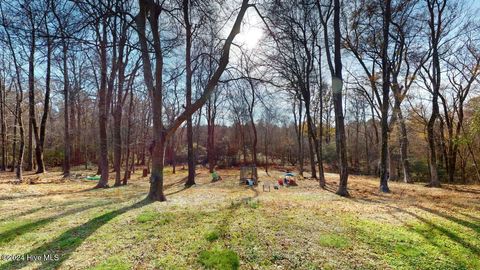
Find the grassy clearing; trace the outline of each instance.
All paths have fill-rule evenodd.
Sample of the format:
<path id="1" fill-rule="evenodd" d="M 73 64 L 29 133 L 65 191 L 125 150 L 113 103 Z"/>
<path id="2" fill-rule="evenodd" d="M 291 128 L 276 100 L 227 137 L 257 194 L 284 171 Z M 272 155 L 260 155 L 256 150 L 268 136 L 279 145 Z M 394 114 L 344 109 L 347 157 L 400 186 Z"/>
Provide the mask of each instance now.
<path id="1" fill-rule="evenodd" d="M 187 189 L 183 187 L 184 171 L 167 175 L 166 180 L 168 202 L 153 203 L 143 200 L 148 189 L 148 179 L 143 179 L 137 174 L 128 186 L 99 190 L 89 190 L 95 183 L 78 179 L 61 182 L 59 172 L 48 172 L 34 185 L 14 185 L 6 183 L 14 175 L 0 174 L 0 254 L 58 255 L 60 260 L 44 261 L 0 261 L 0 269 L 215 269 L 480 269 L 480 186 L 446 186 L 442 189 L 428 189 L 422 186 L 391 183 L 392 194 L 377 193 L 377 182 L 371 179 L 353 176 L 350 183 L 352 198 L 340 198 L 333 193 L 337 179 L 336 175 L 327 175 L 327 190 L 319 189 L 316 182 L 309 180 L 299 180 L 299 187 L 283 188 L 269 192 L 238 186 L 236 170 L 220 171 L 224 181 L 211 183 L 207 172 L 201 170 L 196 186 Z M 272 177 L 262 174 L 261 179 L 273 183 L 279 173 L 271 172 Z M 84 175 L 90 172 L 78 172 Z"/>

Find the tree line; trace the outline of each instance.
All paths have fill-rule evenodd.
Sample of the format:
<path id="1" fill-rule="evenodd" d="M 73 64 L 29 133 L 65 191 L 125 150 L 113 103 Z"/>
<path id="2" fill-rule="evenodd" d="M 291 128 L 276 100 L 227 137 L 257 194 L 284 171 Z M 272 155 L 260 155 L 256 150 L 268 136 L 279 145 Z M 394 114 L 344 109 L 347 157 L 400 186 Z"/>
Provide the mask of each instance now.
<path id="1" fill-rule="evenodd" d="M 62 166 L 64 177 L 70 177 L 73 166 L 96 166 L 101 177 L 96 188 L 107 188 L 111 177 L 115 186 L 125 185 L 136 168 L 144 168 L 150 175 L 149 199 L 164 201 L 163 182 L 165 165 L 186 166 L 188 171 L 186 186 L 195 185 L 196 166 L 203 163 L 212 173 L 216 168 L 251 164 L 264 167 L 267 172 L 271 166 L 293 166 L 303 175 L 317 179 L 321 188 L 326 188 L 325 171 L 339 172 L 338 195 L 348 196 L 348 174 L 378 175 L 380 192 L 389 192 L 388 181 L 402 178 L 404 182 L 425 181 L 432 187 L 439 187 L 442 182 L 480 182 L 479 154 L 480 106 L 479 85 L 480 62 L 479 21 L 474 15 L 474 2 L 443 0 L 361 0 L 349 1 L 329 0 L 261 1 L 137 0 L 18 0 L 0 3 L 0 36 L 1 52 L 0 69 L 1 169 L 15 171 L 18 181 L 23 181 L 23 171 L 45 172 L 48 167 Z M 253 28 L 261 29 L 261 37 L 253 41 Z"/>

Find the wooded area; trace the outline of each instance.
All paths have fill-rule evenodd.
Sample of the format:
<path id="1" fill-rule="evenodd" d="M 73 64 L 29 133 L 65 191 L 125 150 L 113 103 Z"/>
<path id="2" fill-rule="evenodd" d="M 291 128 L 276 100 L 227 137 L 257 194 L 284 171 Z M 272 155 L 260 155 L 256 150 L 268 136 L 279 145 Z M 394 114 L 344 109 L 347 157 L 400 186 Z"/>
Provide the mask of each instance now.
<path id="1" fill-rule="evenodd" d="M 186 164 L 190 172 L 186 186 L 195 184 L 195 165 L 208 163 L 211 173 L 215 166 L 227 167 L 249 164 L 260 166 L 296 166 L 302 175 L 306 171 L 324 187 L 324 170 L 341 173 L 338 194 L 346 196 L 348 173 L 378 175 L 382 192 L 389 192 L 388 181 L 402 178 L 404 182 L 425 181 L 436 188 L 442 183 L 471 183 L 480 181 L 479 95 L 478 90 L 480 62 L 478 19 L 470 15 L 468 3 L 452 1 L 355 1 L 341 5 L 340 1 L 298 1 L 287 3 L 245 1 L 228 9 L 224 3 L 195 1 L 46 1 L 13 1 L 2 4 L 1 120 L 2 124 L 1 170 L 15 170 L 20 182 L 23 170 L 43 173 L 48 167 L 63 166 L 64 177 L 70 176 L 72 166 L 97 166 L 101 179 L 96 187 L 108 187 L 110 168 L 114 170 L 114 186 L 126 184 L 131 171 L 146 165 L 151 173 L 150 199 L 164 200 L 162 186 L 164 165 Z"/>
<path id="2" fill-rule="evenodd" d="M 149 187 L 142 185 L 149 201 L 168 201 L 166 190 L 172 187 L 171 177 L 182 177 L 178 183 L 185 189 L 204 185 L 197 182 L 206 174 L 229 183 L 242 166 L 256 167 L 269 186 L 275 182 L 276 174 L 291 173 L 314 193 L 330 192 L 355 200 L 362 189 L 360 178 L 375 179 L 378 190 L 368 189 L 379 196 L 395 196 L 409 188 L 426 194 L 475 186 L 480 182 L 480 7 L 476 1 L 430 0 L 288 0 L 13 0 L 0 2 L 0 174 L 6 189 L 49 181 L 54 171 L 62 185 L 98 175 L 98 181 L 88 183 L 95 189 L 119 190 L 123 187 L 138 190 L 139 184 L 130 183 L 143 178 Z M 358 179 L 352 192 L 349 180 Z"/>

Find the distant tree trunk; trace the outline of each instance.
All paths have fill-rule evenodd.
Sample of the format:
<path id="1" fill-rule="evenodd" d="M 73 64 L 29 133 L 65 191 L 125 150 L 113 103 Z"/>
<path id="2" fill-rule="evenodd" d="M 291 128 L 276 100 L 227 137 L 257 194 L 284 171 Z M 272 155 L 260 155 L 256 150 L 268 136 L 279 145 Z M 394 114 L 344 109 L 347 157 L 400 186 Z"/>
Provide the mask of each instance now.
<path id="1" fill-rule="evenodd" d="M 127 149 L 126 147 L 125 168 L 125 172 L 122 184 L 126 186 L 129 179 L 132 172 L 131 168 L 129 165 L 130 156 L 131 148 L 131 129 L 132 125 L 131 121 L 133 117 L 132 118 L 134 100 L 133 99 L 133 89 L 130 89 L 130 101 L 128 110 L 127 125 L 127 132 L 126 143 Z M 132 154 L 132 161 L 134 160 L 134 156 Z M 132 164 L 133 166 L 133 161 Z"/>
<path id="2" fill-rule="evenodd" d="M 265 121 L 265 126 L 264 141 L 264 145 L 265 163 L 265 171 L 268 175 L 268 161 L 268 147 L 269 143 L 268 136 L 268 127 L 266 122 Z M 282 154 L 282 158 L 283 160 L 283 156 Z"/>
<path id="3" fill-rule="evenodd" d="M 18 141 L 17 134 L 18 117 L 19 111 L 18 102 L 16 102 L 15 109 L 14 121 L 13 132 L 12 154 L 12 159 L 10 171 L 12 172 L 16 171 L 15 170 L 16 163 L 17 139 Z"/>
<path id="4" fill-rule="evenodd" d="M 371 164 L 370 157 L 370 150 L 369 152 L 370 147 L 368 143 L 368 132 L 366 116 L 366 111 L 364 106 L 362 109 L 363 122 L 364 132 L 365 156 L 366 154 L 366 174 L 369 175 L 371 171 L 370 170 L 370 162 Z"/>
<path id="5" fill-rule="evenodd" d="M 210 97 L 209 102 L 207 106 L 207 156 L 209 167 L 209 173 L 213 173 L 215 165 L 216 165 L 215 146 L 215 126 L 216 110 L 215 103 L 214 99 L 212 102 L 212 97 Z"/>
<path id="6" fill-rule="evenodd" d="M 408 139 L 407 130 L 404 117 L 403 116 L 401 109 L 398 112 L 398 118 L 400 129 L 400 134 L 399 138 L 400 144 L 400 153 L 403 171 L 403 178 L 405 183 L 413 183 L 413 179 L 411 178 L 410 165 L 408 155 Z"/>
<path id="7" fill-rule="evenodd" d="M 7 162 L 8 164 L 6 153 L 7 149 L 6 148 L 6 122 L 5 115 L 6 89 L 5 78 L 3 78 L 3 82 L 1 76 L 0 79 L 0 110 L 1 132 L 1 148 L 2 146 L 1 154 L 2 162 L 0 165 L 0 170 L 5 171 L 7 167 Z"/>
<path id="8" fill-rule="evenodd" d="M 113 151 L 114 156 L 113 157 L 113 165 L 115 172 L 115 179 L 114 186 L 121 186 L 121 167 L 122 145 L 121 127 L 122 123 L 122 110 L 121 106 L 117 106 L 113 114 Z"/>
<path id="9" fill-rule="evenodd" d="M 317 179 L 316 169 L 315 158 L 314 144 L 313 143 L 312 138 L 310 135 L 308 136 L 309 146 L 310 167 L 311 169 L 311 176 L 313 179 Z"/>
<path id="10" fill-rule="evenodd" d="M 254 119 L 254 108 L 255 104 L 256 96 L 254 85 L 250 78 L 248 81 L 250 86 L 252 98 L 250 103 L 248 107 L 250 123 L 252 128 L 253 133 L 252 152 L 252 161 L 254 166 L 257 166 L 257 148 L 258 138 L 256 126 Z"/>
<path id="11" fill-rule="evenodd" d="M 243 164 L 246 165 L 247 163 L 247 152 L 245 136 L 244 128 L 242 124 L 239 119 L 238 126 L 239 126 L 239 130 L 241 138 L 242 146 L 243 160 Z"/>
<path id="12" fill-rule="evenodd" d="M 16 177 L 19 181 L 23 181 L 23 172 L 22 174 L 23 168 L 24 153 L 25 145 L 25 138 L 23 125 L 22 114 L 21 103 L 23 99 L 23 94 L 20 85 L 18 90 L 17 91 L 17 108 L 18 106 L 17 116 L 19 128 L 20 136 L 20 144 L 18 157 L 17 161 L 16 172 Z"/>
<path id="13" fill-rule="evenodd" d="M 360 126 L 360 122 L 359 115 L 358 117 L 359 112 L 357 112 L 357 116 L 355 122 L 355 141 L 354 150 L 355 154 L 354 161 L 354 167 L 356 172 L 360 172 L 359 151 L 360 144 L 359 140 Z"/>
<path id="14" fill-rule="evenodd" d="M 300 97 L 298 95 L 297 99 L 298 103 L 298 121 L 297 119 L 296 106 L 296 101 L 294 101 L 293 112 L 295 127 L 295 129 L 297 137 L 297 146 L 298 146 L 297 150 L 297 155 L 299 163 L 299 173 L 303 178 L 304 166 L 304 162 L 303 141 L 303 132 L 302 111 L 302 101 Z"/>

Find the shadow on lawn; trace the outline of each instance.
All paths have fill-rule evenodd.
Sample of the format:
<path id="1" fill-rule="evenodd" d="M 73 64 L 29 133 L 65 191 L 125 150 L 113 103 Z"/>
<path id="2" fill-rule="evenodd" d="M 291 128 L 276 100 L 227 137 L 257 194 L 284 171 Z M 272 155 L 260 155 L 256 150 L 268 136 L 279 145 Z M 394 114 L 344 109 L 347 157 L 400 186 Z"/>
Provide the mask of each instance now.
<path id="1" fill-rule="evenodd" d="M 442 212 L 422 206 L 417 206 L 418 208 L 435 215 L 441 217 L 450 221 L 458 224 L 462 226 L 467 227 L 473 230 L 478 234 L 480 234 L 480 223 L 476 223 L 472 222 L 452 216 Z"/>
<path id="2" fill-rule="evenodd" d="M 109 205 L 115 202 L 108 202 L 106 203 L 99 203 L 69 210 L 64 212 L 60 214 L 34 221 L 15 227 L 4 232 L 0 233 L 0 246 L 9 243 L 17 237 L 34 230 L 58 219 L 63 217 L 81 212 L 92 208 Z"/>
<path id="3" fill-rule="evenodd" d="M 415 213 L 397 207 L 389 206 L 388 207 L 396 210 L 399 212 L 405 213 L 415 218 L 431 228 L 441 233 L 446 236 L 453 241 L 472 252 L 474 254 L 480 254 L 480 248 L 466 241 L 458 235 L 450 230 L 439 225 L 438 225 L 431 221 Z M 432 240 L 428 232 L 423 231 L 412 227 L 404 223 L 406 225 L 413 231 L 421 235 L 431 243 L 436 246 L 442 251 L 446 248 L 440 246 Z M 434 210 L 428 209 L 430 210 L 435 214 Z M 461 221 L 458 218 L 457 221 Z M 454 218 L 449 216 L 448 216 L 450 218 Z M 421 207 L 418 208 L 422 209 Z"/>
<path id="4" fill-rule="evenodd" d="M 451 185 L 443 187 L 444 189 L 453 191 L 462 193 L 473 194 L 475 195 L 480 194 L 480 190 L 472 188 L 467 188 L 459 186 Z"/>
<path id="5" fill-rule="evenodd" d="M 58 195 L 74 194 L 88 192 L 88 191 L 92 191 L 96 190 L 92 188 L 89 188 L 76 191 L 75 191 L 55 192 L 42 194 L 27 194 L 20 196 L 4 196 L 0 197 L 0 201 L 5 200 L 15 200 L 29 198 L 36 198 L 53 196 Z"/>
<path id="6" fill-rule="evenodd" d="M 33 208 L 22 212 L 13 214 L 9 216 L 4 217 L 0 219 L 0 223 L 11 219 L 17 218 L 31 214 L 35 213 L 39 211 L 48 208 L 44 206 L 40 206 L 40 207 Z"/>
<path id="7" fill-rule="evenodd" d="M 57 269 L 65 260 L 69 258 L 74 251 L 92 234 L 98 229 L 116 217 L 129 211 L 146 205 L 152 202 L 150 200 L 144 199 L 132 205 L 103 214 L 92 219 L 84 224 L 68 230 L 52 241 L 41 246 L 29 252 L 30 255 L 39 255 L 43 257 L 44 254 L 57 254 L 60 256 L 58 260 L 53 260 L 41 261 L 41 265 L 36 268 L 39 269 Z M 0 266 L 0 270 L 23 268 L 32 262 L 24 260 L 26 261 L 11 261 Z"/>

